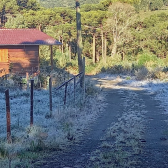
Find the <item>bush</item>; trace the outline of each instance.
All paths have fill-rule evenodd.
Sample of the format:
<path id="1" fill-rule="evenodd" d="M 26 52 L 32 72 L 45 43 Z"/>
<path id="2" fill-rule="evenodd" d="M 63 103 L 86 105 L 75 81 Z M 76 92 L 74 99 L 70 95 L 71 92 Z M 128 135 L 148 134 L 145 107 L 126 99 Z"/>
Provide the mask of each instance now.
<path id="1" fill-rule="evenodd" d="M 168 76 L 166 71 L 164 70 L 166 69 L 159 68 L 155 68 L 154 70 L 150 72 L 149 76 L 153 79 L 158 79 L 163 80 L 167 78 Z"/>
<path id="2" fill-rule="evenodd" d="M 136 71 L 135 70 L 135 75 L 137 80 L 143 80 L 147 78 L 148 73 L 148 69 L 145 67 L 143 67 L 141 68 Z"/>
<path id="3" fill-rule="evenodd" d="M 156 63 L 158 59 L 157 56 L 146 53 L 144 53 L 138 56 L 138 60 L 137 63 L 139 67 L 141 67 L 147 65 L 151 67 L 152 66 L 156 66 L 155 61 Z"/>

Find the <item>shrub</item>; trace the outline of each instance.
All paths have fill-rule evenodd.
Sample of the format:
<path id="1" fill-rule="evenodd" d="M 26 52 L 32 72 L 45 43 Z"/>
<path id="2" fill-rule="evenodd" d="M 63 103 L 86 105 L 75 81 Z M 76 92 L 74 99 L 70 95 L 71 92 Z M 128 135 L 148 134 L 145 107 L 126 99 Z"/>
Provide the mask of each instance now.
<path id="1" fill-rule="evenodd" d="M 150 72 L 149 76 L 153 79 L 158 79 L 163 80 L 167 78 L 168 76 L 166 71 L 165 70 L 165 69 L 160 68 L 156 68 Z"/>
<path id="2" fill-rule="evenodd" d="M 1 143 L 0 146 L 0 158 L 4 158 L 7 157 L 8 153 L 8 152 L 5 147 L 5 144 Z"/>
<path id="3" fill-rule="evenodd" d="M 86 95 L 95 95 L 96 94 L 98 90 L 97 89 L 94 85 L 95 84 L 91 83 L 88 79 L 86 82 L 86 91 L 85 89 Z"/>
<path id="4" fill-rule="evenodd" d="M 125 70 L 124 69 L 122 65 L 114 65 L 111 69 L 111 73 L 117 73 L 115 74 L 121 73 Z"/>
<path id="5" fill-rule="evenodd" d="M 148 69 L 145 67 L 143 67 L 141 68 L 136 71 L 135 70 L 135 75 L 137 80 L 143 80 L 147 78 L 148 73 Z"/>
<path id="6" fill-rule="evenodd" d="M 151 66 L 155 66 L 156 64 L 155 63 L 158 59 L 156 55 L 154 55 L 147 53 L 142 53 L 144 54 L 140 54 L 138 57 L 138 59 L 137 63 L 139 67 L 145 66 L 146 64 L 151 67 Z"/>

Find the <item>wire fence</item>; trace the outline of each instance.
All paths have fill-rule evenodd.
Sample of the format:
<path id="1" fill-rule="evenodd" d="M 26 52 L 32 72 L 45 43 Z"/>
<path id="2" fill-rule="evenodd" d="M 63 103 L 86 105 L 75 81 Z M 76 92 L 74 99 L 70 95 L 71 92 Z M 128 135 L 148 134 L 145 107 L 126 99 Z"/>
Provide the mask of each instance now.
<path id="1" fill-rule="evenodd" d="M 49 128 L 52 120 L 46 120 L 52 117 L 54 112 L 62 113 L 65 119 L 67 115 L 68 108 L 73 108 L 80 107 L 84 101 L 85 89 L 85 67 L 84 71 L 74 76 L 71 75 L 64 70 L 60 71 L 52 70 L 47 71 L 46 69 L 41 69 L 39 74 L 38 71 L 34 73 L 30 72 L 26 72 L 26 75 L 14 74 L 5 75 L 0 78 L 0 112 L 1 116 L 0 123 L 0 137 L 7 140 L 8 143 L 11 143 L 13 138 L 10 137 L 14 134 L 11 134 L 11 130 L 15 135 L 16 138 L 22 136 L 23 130 L 28 126 L 32 127 L 34 124 L 39 126 L 43 128 Z M 84 61 L 84 68 L 85 66 L 85 58 Z M 3 97 L 5 92 L 5 98 Z M 4 107 L 6 103 L 6 108 Z M 4 119 L 6 115 L 6 120 Z"/>
<path id="2" fill-rule="evenodd" d="M 81 105 L 81 104 L 83 100 L 83 95 L 84 89 L 85 88 L 81 87 L 83 78 L 83 72 L 82 72 L 77 75 L 73 77 L 67 81 L 65 82 L 61 85 L 60 86 L 53 89 L 52 94 L 59 97 L 59 99 L 55 99 L 55 101 L 53 103 L 54 108 L 58 109 L 59 111 L 63 111 L 64 108 L 67 108 L 73 106 L 77 106 Z"/>
<path id="3" fill-rule="evenodd" d="M 6 103 L 6 123 L 4 123 L 4 118 L 5 114 L 4 112 L 5 108 L 1 108 L 0 111 L 1 115 L 4 114 L 3 119 L 1 123 L 1 128 L 0 130 L 2 134 L 5 134 L 5 124 L 7 129 L 7 142 L 11 143 L 11 128 L 17 135 L 17 131 L 24 128 L 28 125 L 32 126 L 34 123 L 38 122 L 39 125 L 44 126 L 44 118 L 51 118 L 54 111 L 58 111 L 60 113 L 64 113 L 66 108 L 77 107 L 75 106 L 80 106 L 83 101 L 83 97 L 84 89 L 82 85 L 83 83 L 84 75 L 83 71 L 65 82 L 59 86 L 54 85 L 56 84 L 55 78 L 49 77 L 48 82 L 48 87 L 44 89 L 34 88 L 34 79 L 29 80 L 30 86 L 25 89 L 19 89 L 21 88 L 16 89 L 16 87 L 5 90 L 5 96 L 6 96 L 5 100 L 2 100 L 2 94 L 0 94 L 1 99 L 0 103 L 1 105 Z M 12 119 L 12 127 L 10 122 Z M 12 129 L 16 127 L 18 129 Z M 43 116 L 43 121 L 42 118 L 42 114 Z M 10 101 L 12 102 L 10 105 Z M 11 115 L 10 113 L 11 110 Z M 2 93 L 2 89 L 1 92 Z"/>
<path id="4" fill-rule="evenodd" d="M 50 67 L 41 68 L 39 71 L 37 67 L 32 68 L 32 70 L 28 70 L 23 72 L 23 71 L 12 73 L 5 74 L 7 73 L 5 73 L 0 75 L 0 89 L 7 88 L 18 88 L 25 89 L 29 87 L 30 87 L 30 80 L 33 79 L 34 79 L 34 84 L 36 88 L 47 88 L 49 84 L 48 80 L 51 75 L 53 80 L 52 85 L 57 86 L 61 85 L 64 82 L 69 79 L 72 75 L 68 72 L 63 69 L 61 69 L 55 68 L 55 69 L 51 71 L 51 67 L 49 66 Z M 0 72 L 1 74 L 1 70 Z"/>

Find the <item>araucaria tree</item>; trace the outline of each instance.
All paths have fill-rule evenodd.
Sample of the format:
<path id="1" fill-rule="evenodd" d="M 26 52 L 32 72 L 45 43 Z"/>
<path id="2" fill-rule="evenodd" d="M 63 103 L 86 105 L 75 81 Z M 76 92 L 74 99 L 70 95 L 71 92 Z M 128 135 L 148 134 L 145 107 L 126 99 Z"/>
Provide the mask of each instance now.
<path id="1" fill-rule="evenodd" d="M 108 14 L 109 16 L 106 22 L 106 25 L 108 30 L 112 36 L 113 38 L 112 43 L 111 56 L 114 56 L 117 52 L 117 48 L 119 44 L 124 42 L 126 40 L 125 37 L 128 33 L 129 29 L 128 29 L 131 24 L 132 24 L 135 19 L 135 11 L 134 7 L 128 4 L 124 3 L 116 2 L 111 5 L 108 10 Z"/>

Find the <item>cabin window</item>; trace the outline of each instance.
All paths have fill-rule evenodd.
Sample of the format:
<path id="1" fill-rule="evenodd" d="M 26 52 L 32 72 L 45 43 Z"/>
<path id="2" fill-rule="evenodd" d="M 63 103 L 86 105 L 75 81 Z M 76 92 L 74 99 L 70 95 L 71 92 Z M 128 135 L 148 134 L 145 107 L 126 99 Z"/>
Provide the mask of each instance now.
<path id="1" fill-rule="evenodd" d="M 0 49 L 0 62 L 8 62 L 8 49 Z"/>

